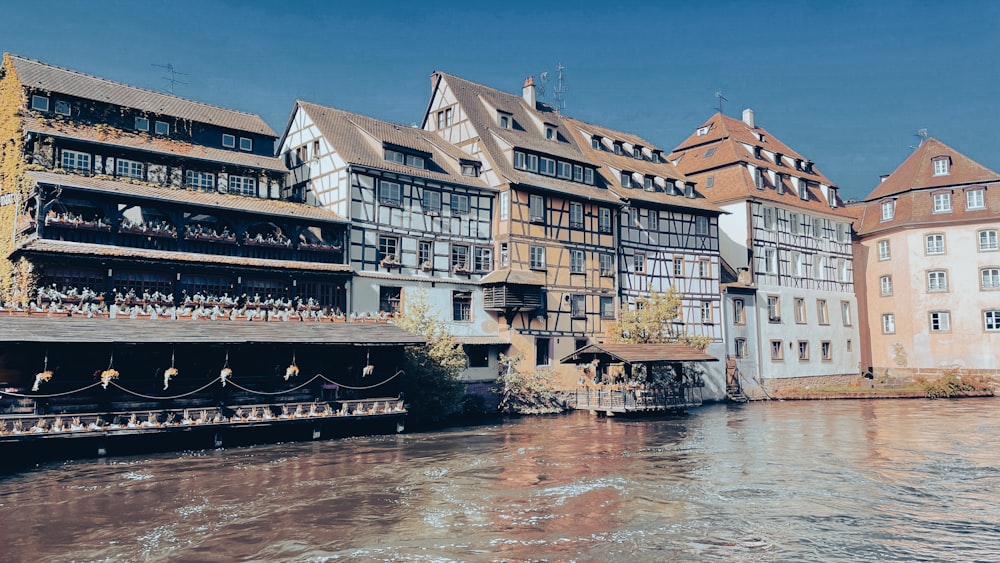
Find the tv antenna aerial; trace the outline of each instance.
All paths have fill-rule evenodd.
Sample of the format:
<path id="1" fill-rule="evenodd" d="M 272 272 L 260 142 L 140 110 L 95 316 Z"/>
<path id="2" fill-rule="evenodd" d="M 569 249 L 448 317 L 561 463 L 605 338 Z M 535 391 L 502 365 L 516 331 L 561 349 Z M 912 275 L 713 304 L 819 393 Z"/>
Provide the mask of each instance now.
<path id="1" fill-rule="evenodd" d="M 565 85 L 565 79 L 564 72 L 565 68 L 561 63 L 557 63 L 557 79 L 556 86 L 552 89 L 555 102 L 554 107 L 557 113 L 566 107 L 564 96 L 568 89 Z"/>
<path id="2" fill-rule="evenodd" d="M 714 95 L 718 100 L 718 105 L 717 109 L 720 114 L 723 113 L 723 102 L 729 101 L 724 95 L 722 89 L 716 91 Z"/>
<path id="3" fill-rule="evenodd" d="M 911 149 L 916 149 L 920 147 L 928 137 L 928 130 L 925 128 L 920 128 L 914 136 L 920 139 L 916 146 L 910 146 Z"/>
<path id="4" fill-rule="evenodd" d="M 187 85 L 188 83 L 180 80 L 176 77 L 179 75 L 186 76 L 189 74 L 177 71 L 171 63 L 167 63 L 166 65 L 152 64 L 152 66 L 158 67 L 164 69 L 169 73 L 169 77 L 165 76 L 161 77 L 169 83 L 169 93 L 174 95 L 174 88 L 176 84 Z"/>
<path id="5" fill-rule="evenodd" d="M 539 78 L 540 85 L 538 87 L 538 92 L 540 96 L 544 101 L 545 98 L 546 91 L 546 87 L 548 80 L 548 74 L 550 74 L 546 71 L 540 73 Z"/>

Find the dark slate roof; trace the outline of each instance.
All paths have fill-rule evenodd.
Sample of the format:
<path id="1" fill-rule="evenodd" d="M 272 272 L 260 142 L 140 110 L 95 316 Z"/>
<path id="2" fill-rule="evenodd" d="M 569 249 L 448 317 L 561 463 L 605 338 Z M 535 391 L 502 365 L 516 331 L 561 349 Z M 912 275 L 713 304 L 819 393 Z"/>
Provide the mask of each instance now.
<path id="1" fill-rule="evenodd" d="M 418 345 L 424 343 L 424 339 L 389 323 L 238 321 L 96 318 L 72 317 L 10 316 L 0 312 L 0 342 L 137 343 L 210 343 L 230 344 L 279 343 L 332 344 L 363 346 L 394 345 Z"/>
<path id="2" fill-rule="evenodd" d="M 122 147 L 154 153 L 174 156 L 214 163 L 223 163 L 278 172 L 283 172 L 287 170 L 279 158 L 271 156 L 265 156 L 244 152 L 204 146 L 159 136 L 118 130 L 108 133 L 93 126 L 57 120 L 43 120 L 30 116 L 24 116 L 23 125 L 25 131 L 49 136 L 85 141 L 89 143 L 114 147 Z"/>
<path id="3" fill-rule="evenodd" d="M 88 243 L 82 243 L 43 239 L 31 239 L 14 251 L 21 251 L 45 254 L 95 256 L 128 259 L 147 260 L 161 262 L 183 262 L 204 265 L 216 265 L 239 266 L 283 270 L 331 272 L 351 273 L 350 265 L 313 262 L 252 258 L 220 255 L 145 249 Z"/>
<path id="4" fill-rule="evenodd" d="M 26 173 L 37 183 L 87 191 L 105 193 L 157 201 L 181 203 L 208 209 L 234 210 L 256 214 L 317 221 L 342 223 L 347 222 L 337 214 L 321 207 L 300 203 L 227 194 L 214 193 L 178 188 L 157 186 L 96 178 L 77 175 L 40 171 L 30 171 Z"/>
<path id="5" fill-rule="evenodd" d="M 595 356 L 607 356 L 613 361 L 629 363 L 652 362 L 677 362 L 686 361 L 701 362 L 718 361 L 718 359 L 706 353 L 686 345 L 678 343 L 666 343 L 664 344 L 592 344 L 580 349 L 560 360 L 561 363 L 587 363 Z"/>
<path id="6" fill-rule="evenodd" d="M 163 93 L 115 82 L 9 53 L 5 55 L 12 64 L 18 79 L 23 86 L 122 106 L 236 130 L 276 137 L 275 132 L 257 115 L 202 103 Z"/>

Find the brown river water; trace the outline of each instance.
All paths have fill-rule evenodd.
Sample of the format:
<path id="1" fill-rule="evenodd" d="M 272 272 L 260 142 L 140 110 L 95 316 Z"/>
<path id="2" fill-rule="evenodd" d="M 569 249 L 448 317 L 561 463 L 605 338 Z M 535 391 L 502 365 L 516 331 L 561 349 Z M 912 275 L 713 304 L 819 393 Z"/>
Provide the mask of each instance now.
<path id="1" fill-rule="evenodd" d="M 706 406 L 679 417 L 636 420 L 597 418 L 585 413 L 508 420 L 500 423 L 435 432 L 47 464 L 0 478 L 0 561 L 523 561 L 1000 561 L 1000 399 L 968 399 L 959 401 L 820 401 Z"/>

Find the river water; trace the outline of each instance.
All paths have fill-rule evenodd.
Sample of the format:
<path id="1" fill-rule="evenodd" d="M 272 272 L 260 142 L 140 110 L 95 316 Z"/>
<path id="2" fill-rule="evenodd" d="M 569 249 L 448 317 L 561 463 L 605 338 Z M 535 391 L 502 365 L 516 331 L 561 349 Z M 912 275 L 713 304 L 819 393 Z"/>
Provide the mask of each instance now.
<path id="1" fill-rule="evenodd" d="M 0 559 L 16 561 L 217 561 L 221 560 L 370 561 L 617 561 L 714 560 L 732 561 L 999 560 L 1000 552 L 1000 399 L 968 399 L 959 401 L 819 401 L 707 406 L 680 417 L 637 420 L 595 418 L 586 413 L 510 420 L 498 424 L 425 433 L 51 464 L 0 478 Z"/>

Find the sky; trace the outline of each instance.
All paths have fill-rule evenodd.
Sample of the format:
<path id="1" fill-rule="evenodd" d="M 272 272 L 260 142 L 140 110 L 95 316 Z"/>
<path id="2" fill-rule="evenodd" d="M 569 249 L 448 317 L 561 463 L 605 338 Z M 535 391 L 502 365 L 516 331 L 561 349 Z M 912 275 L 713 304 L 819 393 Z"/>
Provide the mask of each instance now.
<path id="1" fill-rule="evenodd" d="M 549 72 L 544 101 L 552 102 L 558 64 L 564 66 L 564 114 L 641 136 L 669 152 L 718 110 L 717 91 L 724 93 L 723 112 L 737 118 L 745 107 L 754 108 L 757 124 L 815 163 L 847 199 L 863 199 L 914 150 L 921 129 L 987 167 L 1000 171 L 1000 1 L 923 2 L 887 1 L 698 1 L 560 2 L 328 1 L 298 0 L 291 2 L 50 0 L 43 3 L 5 1 L 0 13 L 0 50 L 143 88 L 170 91 L 165 64 L 179 71 L 173 92 L 187 98 L 258 114 L 280 135 L 297 98 L 402 124 L 420 123 L 430 95 L 430 74 L 437 69 L 516 94 L 527 76 Z"/>

